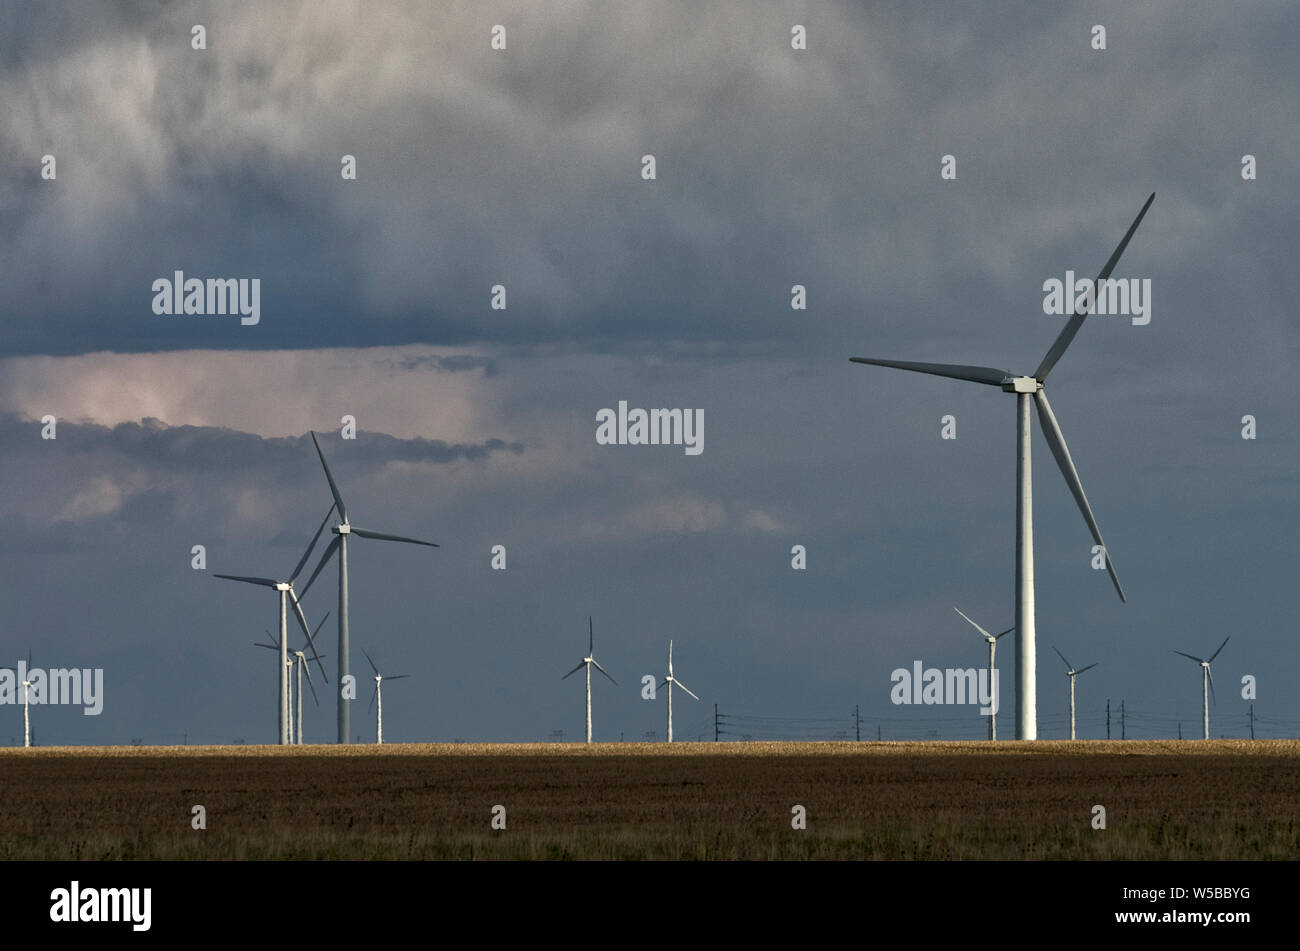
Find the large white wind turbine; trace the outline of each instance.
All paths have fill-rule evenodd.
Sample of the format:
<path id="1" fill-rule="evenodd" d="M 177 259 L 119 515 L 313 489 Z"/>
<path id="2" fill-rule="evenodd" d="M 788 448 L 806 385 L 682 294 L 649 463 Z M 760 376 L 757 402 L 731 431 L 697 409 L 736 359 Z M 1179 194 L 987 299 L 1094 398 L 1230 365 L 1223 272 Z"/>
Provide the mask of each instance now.
<path id="1" fill-rule="evenodd" d="M 698 702 L 699 698 L 680 681 L 675 678 L 673 674 L 672 649 L 673 643 L 671 639 L 668 655 L 668 673 L 663 684 L 659 684 L 661 689 L 666 685 L 668 689 L 667 698 L 667 742 L 671 743 L 673 739 L 672 712 L 672 690 L 674 683 Z"/>
<path id="2" fill-rule="evenodd" d="M 1180 651 L 1174 652 L 1195 661 L 1201 665 L 1203 673 L 1203 739 L 1209 740 L 1210 736 L 1209 727 L 1209 701 L 1214 689 L 1210 665 L 1222 650 L 1230 638 L 1230 635 L 1208 659 L 1202 659 Z"/>
<path id="3" fill-rule="evenodd" d="M 1125 599 L 1108 551 L 1105 547 L 1076 470 L 1044 388 L 1046 378 L 1077 333 L 1088 313 L 1073 313 L 1031 377 L 989 367 L 911 362 L 852 357 L 852 362 L 907 370 L 1000 387 L 1017 396 L 1017 525 L 1015 630 L 1017 651 L 1016 684 L 1017 739 L 1037 739 L 1036 690 L 1036 658 L 1034 600 L 1030 401 L 1034 403 L 1043 433 L 1095 541 L 1104 554 L 1106 567 L 1121 601 Z M 1098 284 L 1108 278 L 1156 195 L 1151 194 L 1093 284 L 1093 302 L 1097 299 Z"/>
<path id="4" fill-rule="evenodd" d="M 382 680 L 389 680 L 404 679 L 411 675 L 381 675 L 378 669 L 368 654 L 363 648 L 363 653 L 374 672 L 375 686 L 375 691 L 371 699 L 371 705 L 376 707 L 377 723 L 376 744 L 383 744 L 382 723 Z"/>
<path id="5" fill-rule="evenodd" d="M 311 436 L 319 457 L 341 521 L 330 529 L 337 536 L 328 546 L 304 588 L 304 595 L 331 556 L 337 551 L 339 555 L 338 610 L 338 654 L 337 661 L 339 688 L 337 703 L 338 743 L 348 743 L 350 725 L 348 701 L 345 696 L 350 669 L 348 577 L 348 535 L 355 535 L 365 538 L 408 543 L 430 547 L 440 547 L 435 543 L 362 529 L 349 523 L 346 508 L 319 445 L 314 431 Z"/>
<path id="6" fill-rule="evenodd" d="M 314 701 L 319 707 L 319 702 L 312 680 L 304 649 L 290 650 L 296 659 L 288 662 L 291 668 L 296 665 L 296 692 L 291 688 L 290 702 L 291 708 L 291 735 L 296 735 L 295 744 L 302 745 L 302 678 L 305 670 Z M 265 631 L 272 643 L 256 643 L 254 645 L 276 651 L 281 650 L 277 640 L 269 631 Z M 312 633 L 313 640 L 329 616 L 329 611 L 325 615 Z M 316 655 L 321 659 L 329 655 Z M 296 713 L 292 712 L 296 703 Z"/>
<path id="7" fill-rule="evenodd" d="M 1000 696 L 995 665 L 996 644 L 998 639 L 1014 630 L 1014 626 L 996 635 L 991 634 L 954 606 L 955 611 L 971 624 L 982 636 L 989 645 L 989 690 L 994 702 L 989 716 L 989 740 L 997 740 L 996 725 L 996 711 Z"/>
<path id="8" fill-rule="evenodd" d="M 1060 651 L 1053 647 L 1053 649 L 1067 667 L 1067 675 L 1069 679 L 1069 688 L 1070 736 L 1071 741 L 1076 739 L 1075 720 L 1075 676 L 1095 667 L 1097 662 L 1076 670 Z"/>
<path id="9" fill-rule="evenodd" d="M 280 677 L 279 682 L 279 714 L 280 744 L 289 746 L 291 739 L 289 696 L 289 662 L 287 654 L 287 606 L 292 603 L 295 615 L 324 678 L 324 670 L 316 651 L 312 635 L 302 611 L 298 597 L 294 589 L 294 583 L 311 554 L 333 510 L 332 505 L 308 547 L 293 570 L 288 581 L 278 581 L 268 578 L 214 574 L 216 578 L 237 581 L 272 588 L 278 592 L 280 605 L 279 618 Z"/>
<path id="10" fill-rule="evenodd" d="M 594 658 L 594 637 L 591 617 L 589 616 L 589 652 L 576 667 L 561 678 L 565 679 L 585 666 L 586 670 L 586 741 L 589 745 L 592 741 L 591 669 L 593 665 L 613 683 L 617 684 L 614 680 Z"/>

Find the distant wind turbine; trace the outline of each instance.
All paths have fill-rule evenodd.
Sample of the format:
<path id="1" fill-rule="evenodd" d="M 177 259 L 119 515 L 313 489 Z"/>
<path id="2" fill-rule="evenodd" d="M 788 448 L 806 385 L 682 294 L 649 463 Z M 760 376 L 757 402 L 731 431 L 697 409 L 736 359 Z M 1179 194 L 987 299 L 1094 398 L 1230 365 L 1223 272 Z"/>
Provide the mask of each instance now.
<path id="1" fill-rule="evenodd" d="M 363 653 L 374 672 L 375 686 L 375 691 L 371 699 L 371 705 L 376 707 L 377 723 L 377 744 L 383 744 L 382 721 L 382 680 L 389 680 L 404 679 L 411 675 L 381 675 L 378 669 L 368 654 L 363 648 Z"/>
<path id="2" fill-rule="evenodd" d="M 850 357 L 852 362 L 900 369 L 1000 387 L 1005 392 L 1016 394 L 1018 403 L 1016 600 L 1015 621 L 1017 656 L 1016 669 L 1017 739 L 1030 740 L 1037 739 L 1035 618 L 1034 599 L 1030 401 L 1034 403 L 1044 436 L 1096 542 L 1104 555 L 1106 568 L 1122 602 L 1125 597 L 1062 434 L 1044 390 L 1046 378 L 1077 333 L 1088 313 L 1073 313 L 1032 376 L 1017 376 L 1008 371 L 989 367 L 886 360 L 860 357 Z M 1093 284 L 1093 301 L 1097 299 L 1098 284 L 1108 278 L 1156 195 L 1151 194 Z"/>
<path id="3" fill-rule="evenodd" d="M 594 636 L 591 617 L 589 616 L 589 652 L 576 667 L 560 679 L 566 679 L 574 673 L 585 666 L 587 668 L 586 675 L 586 741 L 589 745 L 592 741 L 591 669 L 593 665 L 613 683 L 617 684 L 614 680 L 594 658 Z"/>
<path id="4" fill-rule="evenodd" d="M 290 661 L 290 666 L 296 665 L 296 694 L 291 688 L 291 708 L 296 702 L 296 714 L 291 717 L 291 734 L 296 730 L 296 745 L 302 745 L 302 678 L 305 670 L 314 701 L 319 707 L 319 701 L 315 691 L 303 648 L 291 651 L 295 657 L 295 661 Z M 281 649 L 270 631 L 265 631 L 272 644 L 257 643 L 254 645 L 277 651 Z M 313 640 L 329 616 L 328 611 L 312 633 Z M 317 655 L 322 659 L 329 655 Z"/>
<path id="5" fill-rule="evenodd" d="M 1203 673 L 1203 739 L 1209 740 L 1210 736 L 1209 727 L 1209 704 L 1210 698 L 1214 691 L 1211 669 L 1211 663 L 1219 654 L 1230 638 L 1230 635 L 1208 659 L 1202 659 L 1180 651 L 1173 651 L 1180 655 L 1191 659 L 1201 665 Z"/>
<path id="6" fill-rule="evenodd" d="M 30 679 L 24 679 L 20 681 L 23 688 L 24 722 L 24 747 L 30 747 L 32 743 L 32 732 L 30 727 L 29 706 L 28 700 L 31 683 Z M 30 649 L 26 667 L 23 674 L 24 678 L 28 678 L 32 667 L 32 657 Z M 8 670 L 18 676 L 18 672 L 11 667 L 0 667 L 0 670 Z"/>
<path id="7" fill-rule="evenodd" d="M 664 683 L 659 685 L 661 690 L 666 684 L 668 688 L 667 701 L 667 742 L 673 742 L 672 708 L 672 690 L 674 683 L 692 697 L 698 701 L 698 697 L 679 680 L 674 677 L 673 672 L 672 651 L 673 643 L 670 638 L 670 646 L 668 654 L 668 673 Z"/>
<path id="8" fill-rule="evenodd" d="M 1066 666 L 1069 680 L 1070 740 L 1076 740 L 1075 719 L 1075 676 L 1095 667 L 1097 663 L 1091 664 L 1083 668 L 1076 670 L 1060 651 L 1053 647 L 1053 649 L 1062 660 Z"/>
<path id="9" fill-rule="evenodd" d="M 996 708 L 1000 692 L 997 685 L 997 677 L 995 663 L 996 644 L 998 639 L 1014 630 L 1014 626 L 996 635 L 991 634 L 954 606 L 955 611 L 971 624 L 982 636 L 989 645 L 989 684 L 990 696 L 995 699 L 989 716 L 989 739 L 994 742 L 997 738 L 996 727 Z"/>
<path id="10" fill-rule="evenodd" d="M 215 574 L 213 577 L 273 588 L 279 593 L 280 608 L 279 615 L 279 643 L 281 654 L 279 690 L 279 712 L 280 744 L 289 746 L 291 739 L 289 696 L 289 682 L 287 648 L 287 606 L 291 601 L 295 615 L 323 675 L 324 670 L 316 651 L 312 637 L 294 588 L 294 583 L 310 556 L 333 510 L 332 506 L 287 581 L 278 581 L 268 578 Z"/>
<path id="11" fill-rule="evenodd" d="M 338 743 L 347 743 L 350 735 L 350 718 L 348 702 L 345 698 L 346 680 L 350 674 L 348 562 L 348 537 L 353 534 L 365 538 L 407 543 L 431 547 L 440 547 L 435 543 L 362 529 L 349 524 L 346 507 L 313 431 L 311 436 L 323 468 L 341 521 L 330 529 L 337 536 L 328 546 L 304 588 L 304 595 L 329 559 L 337 551 L 339 555 L 338 608 L 338 653 L 337 662 L 339 689 L 337 701 Z"/>

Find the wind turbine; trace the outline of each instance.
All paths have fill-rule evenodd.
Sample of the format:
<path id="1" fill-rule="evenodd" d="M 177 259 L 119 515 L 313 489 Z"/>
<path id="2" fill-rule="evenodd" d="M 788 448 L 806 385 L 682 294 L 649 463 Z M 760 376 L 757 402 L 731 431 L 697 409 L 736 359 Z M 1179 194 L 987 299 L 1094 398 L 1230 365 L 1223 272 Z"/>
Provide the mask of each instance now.
<path id="1" fill-rule="evenodd" d="M 591 686 L 591 669 L 593 665 L 613 683 L 617 684 L 614 680 L 594 658 L 594 637 L 591 617 L 589 616 L 589 652 L 576 667 L 560 679 L 566 679 L 574 673 L 586 666 L 586 741 L 589 745 L 592 741 Z"/>
<path id="2" fill-rule="evenodd" d="M 996 635 L 991 634 L 954 606 L 955 611 L 971 624 L 982 636 L 987 641 L 989 648 L 989 677 L 990 691 L 994 701 L 989 720 L 989 739 L 994 742 L 997 738 L 996 729 L 996 711 L 999 694 L 997 684 L 995 664 L 996 643 L 998 639 L 1014 630 L 1014 626 Z"/>
<path id="3" fill-rule="evenodd" d="M 1095 667 L 1096 663 L 1077 670 L 1073 666 L 1060 651 L 1053 647 L 1053 649 L 1066 665 L 1069 680 L 1070 698 L 1070 740 L 1076 740 L 1075 719 L 1075 676 Z"/>
<path id="4" fill-rule="evenodd" d="M 297 668 L 296 675 L 297 681 L 295 694 L 291 686 L 291 708 L 296 701 L 296 714 L 291 715 L 291 735 L 296 728 L 296 744 L 302 745 L 302 677 L 305 670 L 314 701 L 319 706 L 319 702 L 311 677 L 309 665 L 306 665 L 305 650 L 299 649 L 292 651 L 296 660 L 288 662 L 291 667 L 296 663 Z M 266 631 L 267 636 L 273 641 L 269 644 L 255 643 L 256 646 L 278 651 L 280 648 L 272 632 Z M 329 616 L 328 611 L 311 635 L 313 640 Z M 322 659 L 327 655 L 317 655 Z"/>
<path id="5" fill-rule="evenodd" d="M 1174 652 L 1195 661 L 1201 665 L 1203 672 L 1203 739 L 1209 740 L 1210 736 L 1209 729 L 1209 701 L 1214 689 L 1210 665 L 1222 650 L 1230 638 L 1230 635 L 1208 659 L 1202 659 L 1180 651 Z"/>
<path id="6" fill-rule="evenodd" d="M 1073 313 L 1031 377 L 989 367 L 897 361 L 858 357 L 850 358 L 852 362 L 907 370 L 1000 387 L 1017 396 L 1017 527 L 1015 628 L 1017 653 L 1016 670 L 1017 739 L 1037 739 L 1036 686 L 1036 655 L 1034 601 L 1030 401 L 1034 403 L 1044 436 L 1096 542 L 1104 555 L 1106 568 L 1122 602 L 1126 600 L 1062 434 L 1044 390 L 1046 378 L 1073 339 L 1088 313 Z M 1098 284 L 1108 278 L 1156 195 L 1153 191 L 1093 284 L 1093 302 L 1097 299 Z"/>
<path id="7" fill-rule="evenodd" d="M 347 510 L 313 431 L 311 436 L 326 476 L 341 521 L 330 529 L 337 536 L 328 546 L 304 588 L 304 595 L 329 559 L 338 550 L 339 556 L 338 610 L 338 668 L 339 690 L 337 701 L 338 744 L 348 742 L 350 723 L 349 707 L 345 695 L 350 669 L 348 578 L 348 536 L 354 534 L 363 538 L 401 542 L 432 547 L 440 547 L 435 543 L 362 529 L 351 525 L 348 520 Z"/>
<path id="8" fill-rule="evenodd" d="M 380 673 L 370 656 L 363 649 L 363 653 L 375 674 L 375 691 L 371 699 L 371 705 L 376 705 L 377 719 L 377 744 L 383 744 L 382 723 L 382 681 L 386 679 L 391 680 L 407 678 L 411 675 L 391 675 L 386 677 Z"/>
<path id="9" fill-rule="evenodd" d="M 681 681 L 676 679 L 673 674 L 672 655 L 672 641 L 670 638 L 670 645 L 668 657 L 668 673 L 664 683 L 659 685 L 661 690 L 664 685 L 668 686 L 667 703 L 667 742 L 671 743 L 673 739 L 672 716 L 672 690 L 674 683 L 692 697 L 698 701 L 698 697 L 685 686 Z"/>
<path id="10" fill-rule="evenodd" d="M 29 679 L 32 662 L 30 647 L 26 666 L 23 670 L 21 684 L 23 688 L 24 720 L 24 747 L 30 747 L 32 734 L 30 727 L 29 706 L 28 700 L 31 683 Z M 0 667 L 0 670 L 8 670 L 19 676 L 17 670 L 7 667 Z"/>
<path id="11" fill-rule="evenodd" d="M 281 745 L 289 745 L 291 734 L 289 702 L 289 682 L 287 648 L 287 605 L 292 602 L 295 615 L 324 677 L 324 670 L 314 646 L 314 642 L 293 586 L 297 578 L 312 552 L 333 510 L 332 505 L 308 547 L 293 570 L 288 581 L 278 581 L 268 578 L 215 574 L 214 577 L 273 588 L 279 593 L 280 608 L 279 615 L 279 644 L 281 655 L 279 691 L 279 720 Z"/>

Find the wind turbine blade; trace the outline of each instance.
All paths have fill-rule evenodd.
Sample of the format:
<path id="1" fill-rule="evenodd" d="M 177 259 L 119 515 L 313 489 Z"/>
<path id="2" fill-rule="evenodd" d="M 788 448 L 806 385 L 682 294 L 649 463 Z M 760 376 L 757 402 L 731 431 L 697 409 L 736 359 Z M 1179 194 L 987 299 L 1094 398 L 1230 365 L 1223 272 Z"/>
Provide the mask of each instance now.
<path id="1" fill-rule="evenodd" d="M 1074 338 L 1087 314 L 1073 314 L 1043 359 L 1033 376 L 1040 382 L 1044 381 L 1051 370 Z M 1108 278 L 1155 197 L 1154 191 L 1147 200 L 1094 283 L 1094 303 L 1098 283 Z"/>
<path id="2" fill-rule="evenodd" d="M 1206 669 L 1211 698 L 1212 702 L 1217 705 L 1217 698 L 1215 694 L 1214 684 L 1211 670 L 1207 665 Z"/>
<path id="3" fill-rule="evenodd" d="M 1198 663 L 1205 663 L 1202 659 L 1186 653 L 1179 651 L 1173 651 L 1175 653 L 1193 660 Z"/>
<path id="4" fill-rule="evenodd" d="M 345 506 L 320 447 L 315 434 L 313 430 L 311 437 L 321 462 L 336 506 L 340 516 L 345 524 L 348 520 Z"/>
<path id="5" fill-rule="evenodd" d="M 271 579 L 257 577 L 237 576 L 233 576 L 221 574 L 214 574 L 213 577 L 270 587 L 275 587 L 280 583 Z"/>
<path id="6" fill-rule="evenodd" d="M 308 591 L 325 565 L 333 555 L 340 547 L 340 536 L 336 536 L 327 547 L 305 586 L 302 591 L 301 597 L 305 597 Z"/>
<path id="7" fill-rule="evenodd" d="M 1063 654 L 1053 646 L 1052 650 L 1053 649 L 1062 660 L 1065 664 L 1069 670 L 1073 670 L 1073 667 Z"/>
<path id="8" fill-rule="evenodd" d="M 376 698 L 378 694 L 378 683 L 376 683 L 375 689 L 372 693 L 370 701 L 367 708 L 368 711 L 374 708 Z"/>
<path id="9" fill-rule="evenodd" d="M 319 702 L 310 671 L 310 665 L 305 663 L 303 668 L 306 674 L 315 705 L 319 706 Z"/>
<path id="10" fill-rule="evenodd" d="M 999 370 L 995 368 L 966 365 L 955 365 L 920 362 L 884 360 L 870 358 L 852 357 L 851 362 L 906 370 L 984 384 L 1000 386 L 1004 380 L 1013 375 L 1009 371 Z"/>
<path id="11" fill-rule="evenodd" d="M 334 510 L 334 506 L 332 505 L 326 515 L 306 550 L 295 567 L 289 579 L 291 585 L 298 577 L 302 569 L 308 560 L 324 529 L 330 517 Z"/>
<path id="12" fill-rule="evenodd" d="M 377 677 L 380 673 L 377 668 L 370 656 L 363 648 L 362 652 Z"/>
<path id="13" fill-rule="evenodd" d="M 666 680 L 664 682 L 659 684 L 656 688 L 656 690 L 662 690 L 670 682 Z"/>
<path id="14" fill-rule="evenodd" d="M 1014 626 L 996 635 L 994 639 L 999 639 L 1009 633 L 1015 630 Z"/>
<path id="15" fill-rule="evenodd" d="M 588 656 L 594 655 L 594 633 L 592 621 L 592 617 L 589 615 L 589 647 Z"/>
<path id="16" fill-rule="evenodd" d="M 289 592 L 295 615 L 307 641 L 308 646 L 324 677 L 324 668 L 315 646 L 313 634 L 302 611 L 300 603 L 291 585 Z"/>
<path id="17" fill-rule="evenodd" d="M 382 679 L 388 680 L 392 680 L 409 678 L 412 675 L 385 675 Z"/>
<path id="18" fill-rule="evenodd" d="M 258 642 L 254 642 L 252 646 L 256 646 L 276 651 L 280 650 L 278 644 L 267 644 Z M 0 668 L 1 669 L 8 669 L 6 668 Z"/>
<path id="19" fill-rule="evenodd" d="M 429 542 L 412 538 L 376 532 L 355 527 L 351 527 L 351 533 L 364 538 L 409 543 L 431 547 L 441 547 L 436 543 Z"/>
<path id="20" fill-rule="evenodd" d="M 1087 666 L 1077 671 L 1076 670 L 1076 675 L 1084 672 L 1097 666 L 1097 663 L 1094 663 Z"/>
<path id="21" fill-rule="evenodd" d="M 1230 638 L 1230 634 L 1215 652 L 1214 652 L 1208 660 L 1211 664 L 1218 655 L 1226 644 Z"/>
<path id="22" fill-rule="evenodd" d="M 585 665 L 585 660 L 567 674 L 563 675 L 561 679 L 567 679 L 568 677 L 582 669 Z"/>
<path id="23" fill-rule="evenodd" d="M 608 673 L 593 657 L 592 662 L 596 668 L 616 685 L 618 683 Z"/>
<path id="24" fill-rule="evenodd" d="M 675 685 L 697 700 L 701 699 L 696 695 L 679 680 L 674 680 Z"/>
<path id="25" fill-rule="evenodd" d="M 956 607 L 954 607 L 954 610 L 965 619 L 986 639 L 993 638 L 990 634 Z"/>
<path id="26" fill-rule="evenodd" d="M 1127 602 L 1121 587 L 1109 552 L 1104 543 L 1064 439 L 1045 392 L 1040 389 L 1034 395 L 1041 426 L 1050 448 L 1097 545 L 1101 546 L 1105 555 L 1106 567 L 1120 600 Z"/>

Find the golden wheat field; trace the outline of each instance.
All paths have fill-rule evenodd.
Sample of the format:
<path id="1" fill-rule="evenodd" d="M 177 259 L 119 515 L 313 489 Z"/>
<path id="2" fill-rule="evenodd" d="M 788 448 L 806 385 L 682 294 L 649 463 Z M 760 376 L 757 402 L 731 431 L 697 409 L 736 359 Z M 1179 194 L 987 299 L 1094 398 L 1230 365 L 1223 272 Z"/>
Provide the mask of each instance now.
<path id="1" fill-rule="evenodd" d="M 1300 741 L 1080 742 L 869 743 L 463 744 L 361 746 L 44 748 L 0 750 L 0 857 L 8 859 L 667 859 L 671 860 L 900 859 L 1293 859 L 1300 855 Z M 1106 807 L 1106 829 L 1093 829 L 1093 805 Z M 204 806 L 206 829 L 192 829 L 193 806 Z M 506 829 L 492 829 L 493 806 L 504 806 Z M 806 810 L 806 829 L 792 828 L 795 805 Z"/>

